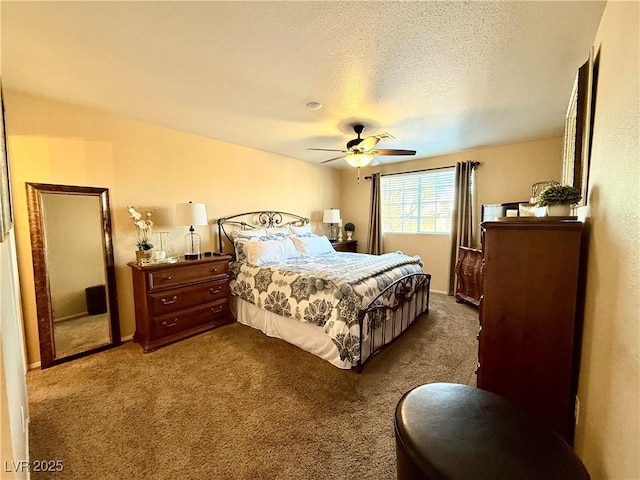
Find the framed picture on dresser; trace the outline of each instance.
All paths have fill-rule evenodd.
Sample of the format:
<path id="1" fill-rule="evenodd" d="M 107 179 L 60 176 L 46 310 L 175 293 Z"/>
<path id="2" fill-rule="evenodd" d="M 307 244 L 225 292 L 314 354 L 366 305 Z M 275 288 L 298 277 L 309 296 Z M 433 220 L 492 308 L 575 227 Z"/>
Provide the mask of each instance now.
<path id="1" fill-rule="evenodd" d="M 9 178 L 8 155 L 7 151 L 5 123 L 4 106 L 2 94 L 1 80 L 0 82 L 0 141 L 1 145 L 0 164 L 0 242 L 5 240 L 8 233 L 12 227 L 13 220 L 12 216 L 10 187 Z"/>
<path id="2" fill-rule="evenodd" d="M 566 115 L 564 139 L 563 160 L 562 183 L 573 186 L 580 189 L 582 193 L 582 199 L 578 206 L 583 206 L 587 204 L 588 188 L 588 179 L 591 144 L 591 139 L 593 131 L 593 118 L 595 110 L 595 97 L 597 81 L 598 58 L 594 58 L 594 51 L 592 47 L 588 60 L 579 69 L 576 75 Z"/>

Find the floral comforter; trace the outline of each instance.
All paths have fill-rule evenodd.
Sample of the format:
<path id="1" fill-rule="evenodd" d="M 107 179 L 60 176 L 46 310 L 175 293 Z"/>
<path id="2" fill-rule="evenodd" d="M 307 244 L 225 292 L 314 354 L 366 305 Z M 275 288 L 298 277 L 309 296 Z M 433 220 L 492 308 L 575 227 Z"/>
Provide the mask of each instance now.
<path id="1" fill-rule="evenodd" d="M 398 252 L 379 255 L 367 255 L 355 253 L 340 252 L 288 260 L 278 264 L 259 267 L 235 261 L 231 264 L 232 279 L 230 285 L 232 294 L 276 314 L 321 326 L 337 347 L 342 360 L 348 359 L 354 366 L 359 359 L 360 335 L 358 317 L 358 312 L 365 307 L 386 287 L 399 278 L 411 273 L 423 273 L 420 257 L 411 257 Z"/>

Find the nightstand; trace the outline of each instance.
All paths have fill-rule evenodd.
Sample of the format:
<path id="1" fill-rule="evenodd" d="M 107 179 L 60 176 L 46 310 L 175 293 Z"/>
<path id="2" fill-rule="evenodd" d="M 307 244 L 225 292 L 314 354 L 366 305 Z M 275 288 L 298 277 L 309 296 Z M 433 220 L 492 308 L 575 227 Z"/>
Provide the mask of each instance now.
<path id="1" fill-rule="evenodd" d="M 335 250 L 339 252 L 356 252 L 357 248 L 357 240 L 345 240 L 347 241 L 339 242 L 333 242 L 332 245 Z"/>
<path id="2" fill-rule="evenodd" d="M 229 306 L 229 266 L 230 256 L 225 255 L 195 260 L 181 260 L 175 263 L 165 263 L 140 266 L 134 262 L 127 264 L 131 267 L 133 279 L 136 325 L 134 340 L 141 345 L 145 354 L 161 346 L 207 330 L 233 322 Z"/>

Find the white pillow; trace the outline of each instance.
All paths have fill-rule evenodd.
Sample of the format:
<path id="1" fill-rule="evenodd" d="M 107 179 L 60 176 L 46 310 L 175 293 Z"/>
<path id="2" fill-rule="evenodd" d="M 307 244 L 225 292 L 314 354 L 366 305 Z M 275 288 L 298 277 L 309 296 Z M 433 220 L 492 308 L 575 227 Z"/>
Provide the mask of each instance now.
<path id="1" fill-rule="evenodd" d="M 267 231 L 263 228 L 258 229 L 235 230 L 230 233 L 230 237 L 234 240 L 238 238 L 249 238 L 254 237 L 267 236 Z"/>
<path id="2" fill-rule="evenodd" d="M 266 230 L 267 234 L 271 236 L 278 235 L 283 235 L 287 236 L 291 234 L 291 232 L 288 227 L 289 226 L 284 226 L 286 227 L 268 228 Z"/>
<path id="3" fill-rule="evenodd" d="M 300 256 L 315 256 L 336 251 L 333 247 L 326 236 L 302 236 L 300 237 L 291 237 L 291 238 L 295 245 L 295 247 L 300 254 Z"/>
<path id="4" fill-rule="evenodd" d="M 299 254 L 290 238 L 287 237 L 283 238 L 264 240 L 252 239 L 246 242 L 243 242 L 244 252 L 246 255 L 246 262 L 251 265 L 260 266 L 267 264 L 275 263 L 292 258 L 297 258 Z"/>
<path id="5" fill-rule="evenodd" d="M 289 228 L 292 234 L 299 235 L 305 235 L 312 234 L 312 229 L 310 224 L 309 224 L 302 226 L 298 226 L 290 225 Z"/>

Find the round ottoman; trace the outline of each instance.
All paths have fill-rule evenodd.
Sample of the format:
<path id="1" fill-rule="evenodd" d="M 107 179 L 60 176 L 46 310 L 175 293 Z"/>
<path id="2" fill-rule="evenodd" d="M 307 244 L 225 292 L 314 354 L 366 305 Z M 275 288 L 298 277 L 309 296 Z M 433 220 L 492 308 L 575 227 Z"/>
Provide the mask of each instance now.
<path id="1" fill-rule="evenodd" d="M 501 397 L 486 391 L 465 385 L 441 383 L 421 385 L 406 393 L 398 403 L 395 416 L 395 427 L 397 462 L 397 476 L 399 480 L 437 479 L 460 480 L 589 480 L 589 475 L 581 461 L 559 435 L 537 423 L 524 412 Z"/>

